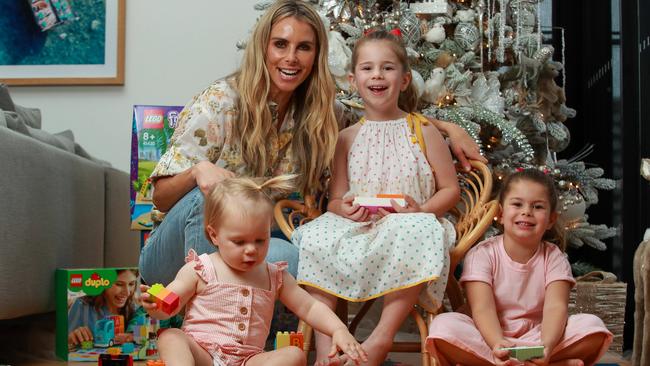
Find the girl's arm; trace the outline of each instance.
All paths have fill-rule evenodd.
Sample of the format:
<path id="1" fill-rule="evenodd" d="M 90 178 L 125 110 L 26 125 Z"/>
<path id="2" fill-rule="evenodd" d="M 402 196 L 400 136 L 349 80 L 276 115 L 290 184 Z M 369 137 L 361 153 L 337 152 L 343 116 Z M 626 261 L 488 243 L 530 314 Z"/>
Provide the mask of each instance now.
<path id="1" fill-rule="evenodd" d="M 292 276 L 288 272 L 283 272 L 283 283 L 280 293 L 280 300 L 294 313 L 301 319 L 308 323 L 315 329 L 332 337 L 332 348 L 329 356 L 335 356 L 337 349 L 341 350 L 356 362 L 362 361 L 367 362 L 367 355 L 361 346 L 347 328 L 335 314 L 332 310 L 322 303 L 316 300 L 300 287 Z"/>
<path id="2" fill-rule="evenodd" d="M 179 271 L 176 277 L 166 288 L 176 294 L 179 298 L 179 305 L 170 315 L 157 308 L 157 305 L 154 301 L 151 295 L 147 293 L 149 286 L 145 285 L 141 285 L 142 299 L 142 306 L 151 317 L 161 320 L 164 320 L 175 316 L 195 294 L 199 283 L 199 278 L 194 269 L 194 262 L 187 262 Z"/>
<path id="3" fill-rule="evenodd" d="M 428 161 L 434 171 L 436 190 L 433 196 L 421 205 L 421 211 L 426 212 L 433 213 L 437 216 L 441 216 L 456 205 L 460 197 L 460 190 L 457 179 L 456 172 L 449 149 L 442 136 L 436 128 L 430 127 L 423 127 L 423 135 L 426 145 L 426 150 L 425 154 Z"/>
<path id="4" fill-rule="evenodd" d="M 463 128 L 450 122 L 446 122 L 431 118 L 428 118 L 436 128 L 445 135 L 449 137 L 452 152 L 466 171 L 472 170 L 468 160 L 469 159 L 478 160 L 484 162 L 488 162 L 480 153 L 479 147 L 476 143 Z"/>
<path id="5" fill-rule="evenodd" d="M 471 311 L 472 318 L 481 334 L 488 345 L 491 349 L 503 340 L 503 335 L 501 326 L 497 314 L 494 296 L 491 286 L 484 282 L 476 281 L 470 281 L 465 283 L 466 294 Z"/>
<path id="6" fill-rule="evenodd" d="M 552 351 L 562 338 L 565 330 L 568 317 L 568 303 L 571 286 L 571 282 L 559 280 L 550 283 L 547 287 L 545 292 L 543 314 L 541 335 L 541 339 L 545 349 L 545 353 L 548 357 Z"/>
<path id="7" fill-rule="evenodd" d="M 367 221 L 369 214 L 367 209 L 352 204 L 354 197 L 350 197 L 342 198 L 349 189 L 348 172 L 347 170 L 348 162 L 347 158 L 350 147 L 360 127 L 356 125 L 345 129 L 339 134 L 333 160 L 332 173 L 329 184 L 329 201 L 327 210 L 340 216 L 348 218 L 355 221 Z"/>

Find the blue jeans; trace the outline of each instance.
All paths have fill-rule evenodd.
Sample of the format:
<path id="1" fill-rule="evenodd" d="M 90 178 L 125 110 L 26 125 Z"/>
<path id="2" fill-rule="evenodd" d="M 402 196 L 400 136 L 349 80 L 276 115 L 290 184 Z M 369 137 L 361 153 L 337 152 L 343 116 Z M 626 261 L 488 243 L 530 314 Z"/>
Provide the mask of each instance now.
<path id="1" fill-rule="evenodd" d="M 204 229 L 204 196 L 197 186 L 177 202 L 168 213 L 160 225 L 152 231 L 151 235 L 141 252 L 139 264 L 140 272 L 143 279 L 147 284 L 160 283 L 167 285 L 174 279 L 178 271 L 185 264 L 184 260 L 189 250 L 193 249 L 199 254 L 216 252 L 216 247 L 206 236 Z M 267 262 L 287 261 L 289 265 L 288 270 L 295 278 L 297 272 L 298 258 L 298 248 L 285 240 L 277 238 L 271 238 L 269 251 L 266 258 Z"/>

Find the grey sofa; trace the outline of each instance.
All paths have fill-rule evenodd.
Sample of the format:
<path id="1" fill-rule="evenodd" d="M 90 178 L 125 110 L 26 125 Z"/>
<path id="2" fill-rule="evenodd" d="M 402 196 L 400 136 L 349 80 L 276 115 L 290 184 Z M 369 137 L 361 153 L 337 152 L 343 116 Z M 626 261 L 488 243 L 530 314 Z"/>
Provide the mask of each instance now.
<path id="1" fill-rule="evenodd" d="M 40 114 L 38 110 L 17 106 L 12 101 L 5 86 L 0 85 L 0 320 L 50 312 L 55 309 L 54 284 L 55 269 L 61 267 L 92 267 L 137 266 L 139 251 L 139 234 L 129 230 L 129 175 L 115 169 L 106 163 L 92 158 L 74 141 L 69 131 L 59 134 L 51 134 L 40 130 Z"/>

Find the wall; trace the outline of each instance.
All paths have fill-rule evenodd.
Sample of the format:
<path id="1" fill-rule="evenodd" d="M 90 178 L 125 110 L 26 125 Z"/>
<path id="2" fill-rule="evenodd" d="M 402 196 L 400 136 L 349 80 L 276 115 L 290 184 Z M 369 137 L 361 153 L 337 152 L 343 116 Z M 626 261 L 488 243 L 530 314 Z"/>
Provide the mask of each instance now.
<path id="1" fill-rule="evenodd" d="M 246 39 L 248 32 L 261 12 L 253 9 L 258 0 L 195 0 L 185 1 L 163 0 L 127 0 L 126 17 L 125 82 L 124 86 L 103 86 L 11 87 L 11 94 L 16 103 L 27 106 L 41 108 L 43 117 L 43 129 L 53 133 L 68 129 L 73 131 L 76 139 L 91 155 L 110 162 L 116 168 L 129 171 L 130 156 L 132 104 L 147 104 L 183 105 L 212 81 L 231 72 L 238 66 L 241 54 L 235 47 L 237 41 Z"/>

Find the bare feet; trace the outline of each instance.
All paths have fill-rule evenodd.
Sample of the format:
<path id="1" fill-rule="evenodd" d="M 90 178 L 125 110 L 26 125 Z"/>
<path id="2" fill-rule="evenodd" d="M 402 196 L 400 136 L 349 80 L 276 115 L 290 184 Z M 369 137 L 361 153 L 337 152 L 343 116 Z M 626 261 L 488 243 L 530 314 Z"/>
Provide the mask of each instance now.
<path id="1" fill-rule="evenodd" d="M 341 358 L 346 356 L 338 356 L 338 355 L 331 358 L 327 358 L 319 360 L 315 362 L 314 366 L 340 366 L 344 365 L 347 360 L 347 356 L 345 359 Z"/>

